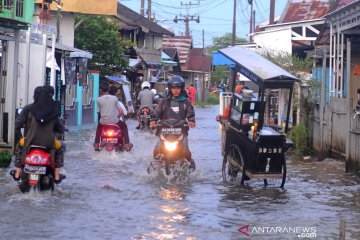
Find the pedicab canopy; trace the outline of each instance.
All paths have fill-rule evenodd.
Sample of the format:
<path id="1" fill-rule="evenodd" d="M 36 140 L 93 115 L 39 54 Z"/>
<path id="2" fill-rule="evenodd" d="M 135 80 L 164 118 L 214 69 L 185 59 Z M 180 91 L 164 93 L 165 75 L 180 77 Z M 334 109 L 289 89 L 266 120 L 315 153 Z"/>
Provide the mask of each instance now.
<path id="1" fill-rule="evenodd" d="M 248 78 L 256 84 L 262 89 L 269 88 L 292 88 L 294 82 L 299 81 L 296 77 L 286 71 L 277 65 L 265 58 L 251 50 L 241 47 L 236 46 L 218 50 L 220 53 L 235 63 L 235 70 L 239 72 Z"/>

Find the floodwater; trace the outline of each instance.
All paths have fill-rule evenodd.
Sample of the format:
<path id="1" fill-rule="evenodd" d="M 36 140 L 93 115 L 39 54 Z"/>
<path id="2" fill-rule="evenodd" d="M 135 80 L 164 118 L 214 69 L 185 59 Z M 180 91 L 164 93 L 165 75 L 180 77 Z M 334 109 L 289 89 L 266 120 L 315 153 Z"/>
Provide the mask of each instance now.
<path id="1" fill-rule="evenodd" d="M 160 170 L 149 175 L 146 170 L 152 158 L 152 150 L 157 140 L 155 136 L 135 130 L 136 122 L 129 119 L 130 138 L 134 145 L 133 151 L 120 153 L 94 152 L 92 147 L 95 126 L 91 129 L 74 129 L 66 136 L 68 149 L 63 171 L 68 178 L 52 192 L 21 194 L 8 172 L 14 167 L 0 170 L 0 239 L 170 239 L 301 239 L 303 235 L 309 237 L 304 239 L 338 239 L 340 218 L 346 220 L 346 239 L 360 239 L 360 182 L 358 178 L 344 172 L 344 162 L 331 159 L 320 162 L 307 162 L 295 160 L 288 156 L 288 175 L 284 190 L 272 186 L 264 188 L 262 181 L 253 180 L 246 182 L 245 186 L 226 186 L 222 183 L 221 168 L 222 158 L 220 144 L 220 133 L 218 125 L 214 119 L 219 110 L 217 106 L 196 109 L 197 119 L 197 128 L 190 130 L 189 141 L 193 156 L 197 164 L 197 169 L 186 178 L 179 179 L 173 176 L 167 177 Z"/>

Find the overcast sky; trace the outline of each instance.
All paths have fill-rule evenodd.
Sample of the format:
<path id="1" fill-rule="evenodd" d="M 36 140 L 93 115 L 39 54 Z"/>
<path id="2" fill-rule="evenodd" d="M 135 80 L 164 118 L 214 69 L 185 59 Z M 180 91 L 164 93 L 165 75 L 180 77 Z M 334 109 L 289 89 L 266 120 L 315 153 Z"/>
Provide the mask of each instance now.
<path id="1" fill-rule="evenodd" d="M 232 28 L 233 10 L 234 0 L 152 0 L 152 12 L 155 12 L 156 19 L 158 20 L 158 24 L 173 27 L 175 35 L 184 35 L 185 31 L 185 25 L 184 21 L 173 22 L 174 17 L 182 18 L 186 15 L 194 16 L 194 18 L 200 17 L 200 24 L 194 21 L 190 21 L 190 30 L 192 34 L 194 43 L 194 47 L 202 47 L 202 30 L 205 30 L 205 46 L 211 45 L 213 37 L 217 37 L 222 36 L 226 33 L 232 33 Z M 237 0 L 236 16 L 237 15 L 236 27 L 237 37 L 246 38 L 249 32 L 250 12 L 250 5 L 248 4 L 248 0 Z M 254 0 L 254 9 L 256 12 L 256 23 L 258 24 L 269 19 L 270 0 Z M 140 14 L 140 6 L 141 0 L 120 0 L 120 2 Z M 286 4 L 287 0 L 275 0 L 276 3 L 275 16 L 280 16 Z M 145 11 L 148 7 L 147 4 L 148 0 L 145 0 Z"/>

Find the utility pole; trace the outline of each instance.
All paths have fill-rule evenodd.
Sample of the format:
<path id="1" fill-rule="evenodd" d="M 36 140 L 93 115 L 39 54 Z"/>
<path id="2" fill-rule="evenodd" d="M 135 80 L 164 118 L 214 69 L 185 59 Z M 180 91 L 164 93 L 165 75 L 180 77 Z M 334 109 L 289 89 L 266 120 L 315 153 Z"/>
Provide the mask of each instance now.
<path id="1" fill-rule="evenodd" d="M 249 3 L 251 7 L 250 14 L 250 25 L 249 38 L 249 42 L 253 42 L 253 36 L 252 38 L 253 28 L 253 0 L 248 0 L 248 4 Z"/>
<path id="2" fill-rule="evenodd" d="M 232 46 L 235 46 L 236 34 L 236 0 L 234 0 L 233 18 L 232 36 Z"/>
<path id="3" fill-rule="evenodd" d="M 203 56 L 204 54 L 204 48 L 205 50 L 204 43 L 204 34 L 205 36 L 204 32 L 204 28 L 202 31 L 202 42 L 203 48 L 202 46 L 203 50 Z"/>
<path id="4" fill-rule="evenodd" d="M 184 21 L 185 25 L 185 36 L 190 36 L 190 32 L 189 23 L 191 21 L 197 21 L 195 22 L 200 23 L 200 19 L 198 15 L 196 19 L 196 17 L 195 15 L 191 15 L 187 14 L 188 15 L 179 15 L 185 17 L 183 18 L 177 18 L 177 16 L 176 15 L 173 21 L 176 23 L 179 21 Z M 181 1 L 181 5 L 183 5 L 187 7 L 188 8 L 191 6 L 195 5 L 199 5 L 199 3 L 195 4 L 190 2 L 191 3 L 184 3 L 184 5 Z M 188 13 L 188 9 L 187 10 Z"/>
<path id="5" fill-rule="evenodd" d="M 151 14 L 152 16 L 151 7 L 151 0 L 148 0 L 148 19 L 152 20 L 151 19 Z"/>
<path id="6" fill-rule="evenodd" d="M 198 15 L 196 19 L 195 17 L 197 16 L 191 15 L 185 15 L 187 16 L 179 15 L 185 17 L 183 18 L 177 18 L 177 17 L 176 15 L 174 20 L 173 20 L 176 24 L 179 21 L 184 21 L 185 23 L 185 28 L 186 28 L 185 32 L 185 36 L 190 36 L 189 22 L 192 21 L 196 21 L 198 24 L 200 21 L 200 19 Z"/>
<path id="7" fill-rule="evenodd" d="M 57 7 L 57 29 L 56 42 L 59 43 L 60 43 L 60 18 L 62 17 L 61 13 L 62 7 L 62 0 L 56 0 L 58 1 L 54 1 L 58 4 Z"/>
<path id="8" fill-rule="evenodd" d="M 145 0 L 141 0 L 141 4 L 140 13 L 143 17 L 144 15 L 144 10 Z"/>
<path id="9" fill-rule="evenodd" d="M 274 24 L 274 20 L 275 4 L 275 0 L 270 0 L 270 17 L 269 22 L 270 26 L 272 24 Z"/>

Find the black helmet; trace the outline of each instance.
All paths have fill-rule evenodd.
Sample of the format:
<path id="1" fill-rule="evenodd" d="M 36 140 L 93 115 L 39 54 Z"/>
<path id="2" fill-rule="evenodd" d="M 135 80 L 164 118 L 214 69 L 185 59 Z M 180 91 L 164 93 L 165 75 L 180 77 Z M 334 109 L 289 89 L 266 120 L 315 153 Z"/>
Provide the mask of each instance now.
<path id="1" fill-rule="evenodd" d="M 168 82 L 168 87 L 169 91 L 172 87 L 181 87 L 181 88 L 183 91 L 185 87 L 185 83 L 182 77 L 178 75 L 174 75 Z"/>

